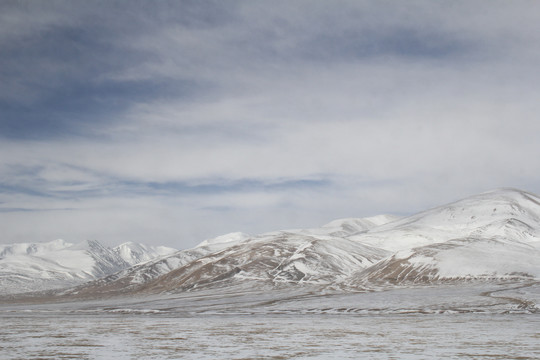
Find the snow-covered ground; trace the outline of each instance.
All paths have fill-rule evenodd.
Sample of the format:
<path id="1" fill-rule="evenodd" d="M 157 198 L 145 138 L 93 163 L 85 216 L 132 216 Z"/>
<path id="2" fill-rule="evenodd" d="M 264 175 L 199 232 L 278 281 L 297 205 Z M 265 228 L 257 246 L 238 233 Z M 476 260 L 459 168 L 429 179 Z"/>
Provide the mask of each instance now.
<path id="1" fill-rule="evenodd" d="M 289 315 L 259 316 L 209 316 L 197 318 L 175 318 L 147 315 L 112 315 L 102 316 L 34 314 L 1 315 L 2 327 L 0 334 L 0 359 L 182 359 L 398 359 L 540 359 L 539 331 L 540 318 L 523 315 L 505 315 L 487 316 L 479 314 L 467 314 L 451 316 L 437 315 L 337 316 L 293 316 Z"/>
<path id="2" fill-rule="evenodd" d="M 471 284 L 467 285 L 393 289 L 381 292 L 318 294 L 308 289 L 288 291 L 250 293 L 247 289 L 220 294 L 208 291 L 192 292 L 176 295 L 54 304 L 0 305 L 0 359 L 59 358 L 101 359 L 105 358 L 126 359 L 278 359 L 282 358 L 315 359 L 420 359 L 449 358 L 472 359 L 480 358 L 529 359 L 540 358 L 540 317 L 534 304 L 540 297 L 539 284 L 509 283 L 504 285 Z"/>

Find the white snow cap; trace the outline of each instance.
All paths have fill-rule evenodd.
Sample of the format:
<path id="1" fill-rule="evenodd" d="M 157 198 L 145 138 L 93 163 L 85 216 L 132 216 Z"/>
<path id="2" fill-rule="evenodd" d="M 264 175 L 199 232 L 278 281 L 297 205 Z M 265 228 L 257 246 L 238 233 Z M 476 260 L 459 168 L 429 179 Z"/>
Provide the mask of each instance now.
<path id="1" fill-rule="evenodd" d="M 201 242 L 197 247 L 209 246 L 213 245 L 222 244 L 230 244 L 239 242 L 244 241 L 250 238 L 251 236 L 245 233 L 239 232 L 233 232 L 228 234 L 222 235 L 212 239 L 208 239 Z"/>

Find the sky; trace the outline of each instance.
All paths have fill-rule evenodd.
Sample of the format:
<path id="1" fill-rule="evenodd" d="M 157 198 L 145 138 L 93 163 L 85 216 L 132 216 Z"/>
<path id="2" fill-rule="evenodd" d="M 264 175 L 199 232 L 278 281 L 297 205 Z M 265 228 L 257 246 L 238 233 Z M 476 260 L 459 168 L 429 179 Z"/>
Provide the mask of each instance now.
<path id="1" fill-rule="evenodd" d="M 129 241 L 187 249 L 206 239 L 237 231 L 253 234 L 281 229 L 318 227 L 334 219 L 388 214 L 407 215 L 499 187 L 512 187 L 540 194 L 540 68 L 540 1 L 316 1 L 135 1 L 3 1 L 0 7 L 0 243 L 43 242 L 61 238 L 72 243 L 92 238 L 110 246 Z"/>

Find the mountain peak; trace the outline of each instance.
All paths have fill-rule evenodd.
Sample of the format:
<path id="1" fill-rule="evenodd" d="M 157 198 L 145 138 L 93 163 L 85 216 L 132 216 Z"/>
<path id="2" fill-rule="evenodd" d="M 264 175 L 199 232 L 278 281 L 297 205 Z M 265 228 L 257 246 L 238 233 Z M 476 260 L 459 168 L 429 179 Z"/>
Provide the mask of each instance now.
<path id="1" fill-rule="evenodd" d="M 8 245 L 0 245 L 0 294 L 10 294 L 50 289 L 71 286 L 108 275 L 126 268 L 136 263 L 132 257 L 127 261 L 113 250 L 103 245 L 98 240 L 86 240 L 76 244 L 69 243 L 61 239 L 58 239 L 50 242 L 40 243 L 24 243 Z M 145 251 L 143 261 L 170 253 L 177 250 L 163 247 L 150 247 L 153 249 Z"/>
<path id="2" fill-rule="evenodd" d="M 130 241 L 121 244 L 117 246 L 113 249 L 116 254 L 129 264 L 133 265 L 150 260 L 167 255 L 171 254 L 179 250 L 176 249 L 162 246 L 150 246 Z"/>
<path id="3" fill-rule="evenodd" d="M 400 219 L 400 217 L 393 215 L 384 214 L 380 215 L 362 218 L 350 218 L 338 219 L 324 225 L 323 228 L 330 228 L 339 229 L 345 232 L 352 233 L 356 233 L 369 230 L 378 226 L 386 224 L 396 220 Z"/>
<path id="4" fill-rule="evenodd" d="M 244 241 L 250 238 L 250 235 L 240 232 L 234 232 L 223 235 L 210 239 L 205 240 L 196 247 L 215 246 L 220 246 L 218 245 L 225 246 L 230 245 L 239 242 Z"/>

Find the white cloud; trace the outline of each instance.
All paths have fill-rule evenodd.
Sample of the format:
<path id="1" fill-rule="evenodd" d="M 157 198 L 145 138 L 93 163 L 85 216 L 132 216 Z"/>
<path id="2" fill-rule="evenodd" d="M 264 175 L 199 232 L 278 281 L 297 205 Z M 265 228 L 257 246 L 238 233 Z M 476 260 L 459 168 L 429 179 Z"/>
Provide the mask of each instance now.
<path id="1" fill-rule="evenodd" d="M 367 216 L 383 212 L 408 213 L 494 187 L 513 186 L 540 193 L 537 135 L 540 131 L 538 97 L 540 80 L 536 67 L 540 58 L 538 14 L 530 3 L 489 2 L 413 3 L 343 1 L 338 4 L 303 2 L 273 4 L 238 2 L 222 17 L 198 19 L 205 9 L 195 9 L 189 22 L 174 19 L 174 10 L 161 22 L 136 10 L 128 17 L 113 21 L 111 15 L 89 4 L 82 9 L 61 6 L 39 19 L 39 11 L 19 14 L 11 20 L 12 33 L 0 26 L 0 40 L 8 44 L 15 39 L 36 36 L 50 27 L 80 29 L 92 40 L 113 50 L 107 61 L 95 60 L 106 53 L 100 46 L 91 54 L 93 41 L 81 47 L 80 62 L 65 63 L 54 57 L 19 84 L 23 87 L 1 99 L 39 108 L 40 101 L 48 99 L 50 88 L 31 87 L 28 78 L 54 79 L 75 89 L 73 102 L 96 104 L 97 89 L 86 96 L 84 83 L 105 84 L 106 94 L 121 104 L 108 111 L 81 106 L 78 111 L 92 120 L 74 125 L 78 137 L 64 134 L 27 139 L 6 136 L 0 143 L 0 203 L 0 221 L 6 241 L 93 237 L 111 243 L 132 240 L 183 247 L 227 231 L 257 232 L 286 227 L 316 226 L 338 217 Z M 15 53 L 8 60 L 29 68 L 40 62 Z M 130 83 L 152 84 L 147 93 L 128 93 Z M 177 184 L 181 189 L 152 190 L 152 184 Z M 90 17 L 109 32 L 107 39 L 87 21 Z M 304 180 L 320 181 L 320 186 L 301 186 Z M 270 186 L 288 180 L 289 186 Z M 56 77 L 66 64 L 66 74 Z"/>

